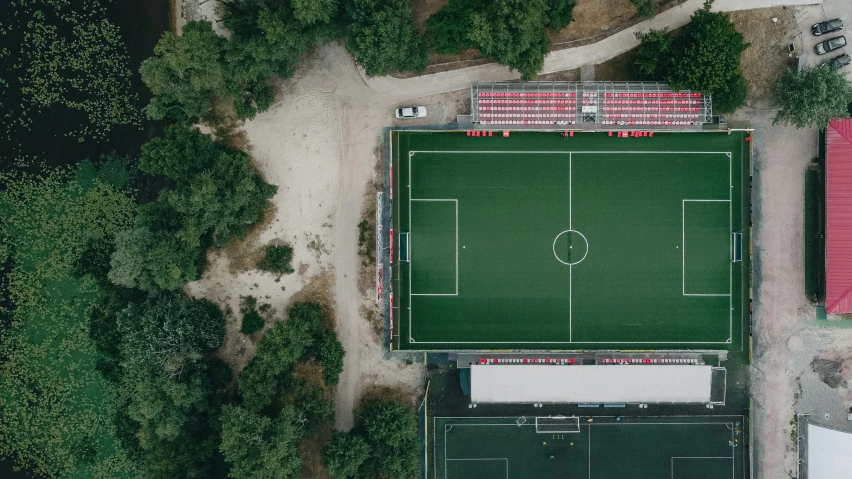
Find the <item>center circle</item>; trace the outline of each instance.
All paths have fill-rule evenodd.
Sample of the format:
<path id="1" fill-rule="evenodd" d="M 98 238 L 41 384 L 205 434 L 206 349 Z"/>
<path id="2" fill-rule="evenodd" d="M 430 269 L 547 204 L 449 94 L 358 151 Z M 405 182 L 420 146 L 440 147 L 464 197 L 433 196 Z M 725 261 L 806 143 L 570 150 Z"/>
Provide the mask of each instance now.
<path id="1" fill-rule="evenodd" d="M 554 240 L 553 245 L 553 251 L 556 258 L 560 263 L 567 265 L 576 265 L 584 260 L 588 252 L 588 242 L 585 236 L 580 232 L 573 230 L 565 230 L 558 234 Z"/>

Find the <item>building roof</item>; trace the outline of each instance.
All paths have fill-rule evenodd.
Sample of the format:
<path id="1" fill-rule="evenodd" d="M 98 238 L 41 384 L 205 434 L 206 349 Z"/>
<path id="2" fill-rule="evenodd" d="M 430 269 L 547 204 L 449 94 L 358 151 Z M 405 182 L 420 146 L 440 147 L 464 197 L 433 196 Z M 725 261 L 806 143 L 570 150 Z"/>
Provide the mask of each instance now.
<path id="1" fill-rule="evenodd" d="M 807 479 L 846 479 L 852 476 L 852 434 L 837 431 L 809 423 L 807 433 Z"/>
<path id="2" fill-rule="evenodd" d="M 691 365 L 653 365 L 631 366 L 596 365 L 572 366 L 542 365 L 471 365 L 471 401 L 475 403 L 533 403 L 538 402 L 563 403 L 711 403 L 711 391 L 712 367 Z"/>
<path id="3" fill-rule="evenodd" d="M 826 312 L 830 314 L 852 313 L 852 119 L 836 119 L 831 121 L 826 130 L 826 288 Z"/>

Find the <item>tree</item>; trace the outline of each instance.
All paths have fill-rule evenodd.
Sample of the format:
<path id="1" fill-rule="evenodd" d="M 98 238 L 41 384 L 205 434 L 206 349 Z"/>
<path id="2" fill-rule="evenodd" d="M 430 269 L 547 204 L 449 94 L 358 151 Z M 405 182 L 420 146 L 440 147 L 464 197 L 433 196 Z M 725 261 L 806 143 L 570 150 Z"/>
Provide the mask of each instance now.
<path id="1" fill-rule="evenodd" d="M 266 254 L 265 258 L 259 262 L 258 267 L 263 270 L 272 272 L 280 275 L 292 273 L 294 271 L 291 264 L 293 250 L 290 245 L 282 245 L 278 246 L 270 245 L 265 248 Z"/>
<path id="2" fill-rule="evenodd" d="M 246 407 L 253 410 L 259 410 L 272 403 L 272 397 L 277 391 L 282 380 L 282 376 L 294 364 L 302 359 L 313 343 L 314 328 L 307 322 L 290 320 L 283 322 L 279 322 L 262 337 L 257 346 L 255 357 L 238 378 L 239 390 L 243 398 L 243 402 Z"/>
<path id="3" fill-rule="evenodd" d="M 210 22 L 204 21 L 189 22 L 183 27 L 181 36 L 176 36 L 170 32 L 164 33 L 154 49 L 155 56 L 143 61 L 140 70 L 142 78 L 153 94 L 151 102 L 145 109 L 148 116 L 153 119 L 162 119 L 167 116 L 185 122 L 191 122 L 205 115 L 212 107 L 213 96 L 224 91 L 225 86 L 221 63 L 224 40 L 214 33 Z"/>
<path id="4" fill-rule="evenodd" d="M 707 1 L 704 8 L 697 11 L 692 15 L 690 23 L 683 27 L 680 33 L 674 40 L 673 50 L 671 54 L 666 79 L 675 89 L 686 89 L 707 94 L 712 94 L 727 87 L 732 78 L 740 74 L 740 55 L 749 45 L 743 42 L 743 35 L 738 32 L 725 14 L 710 11 L 711 2 Z"/>
<path id="5" fill-rule="evenodd" d="M 394 400 L 384 400 L 376 403 L 366 405 L 358 414 L 360 423 L 355 432 L 362 436 L 369 448 L 370 456 L 362 467 L 361 472 L 368 477 L 384 477 L 394 479 L 408 479 L 417 475 L 419 469 L 418 450 L 418 432 L 415 411 L 405 404 Z"/>
<path id="6" fill-rule="evenodd" d="M 469 36 L 473 25 L 473 11 L 480 7 L 480 0 L 450 0 L 446 6 L 428 18 L 425 25 L 430 45 L 435 52 L 441 54 L 456 54 L 472 46 Z"/>
<path id="7" fill-rule="evenodd" d="M 651 80 L 665 80 L 676 90 L 685 89 L 709 95 L 718 95 L 720 111 L 733 111 L 745 101 L 745 86 L 740 69 L 740 55 L 749 45 L 743 42 L 743 37 L 724 14 L 710 11 L 712 1 L 707 0 L 703 9 L 698 10 L 692 15 L 690 23 L 683 27 L 679 35 L 673 38 L 664 30 L 651 30 L 646 33 L 636 33 L 637 38 L 641 40 L 634 66 L 641 78 Z"/>
<path id="8" fill-rule="evenodd" d="M 326 384 L 333 385 L 339 383 L 339 376 L 343 369 L 343 360 L 345 352 L 334 331 L 324 329 L 319 332 L 315 345 L 316 351 L 314 355 L 320 362 L 323 369 L 323 374 Z"/>
<path id="9" fill-rule="evenodd" d="M 724 87 L 718 90 L 713 97 L 713 108 L 716 113 L 732 113 L 740 106 L 745 103 L 747 92 L 744 78 L 741 74 L 732 77 Z"/>
<path id="10" fill-rule="evenodd" d="M 242 316 L 241 333 L 248 335 L 252 334 L 261 329 L 262 329 L 265 323 L 264 319 L 257 310 L 257 299 L 252 296 L 248 296 L 244 297 L 241 297 L 240 309 Z"/>
<path id="11" fill-rule="evenodd" d="M 249 227 L 260 219 L 277 188 L 264 182 L 252 167 L 248 155 L 216 143 L 208 136 L 195 129 L 180 125 L 173 125 L 167 128 L 163 137 L 154 138 L 143 146 L 139 168 L 147 173 L 171 175 L 175 181 L 173 188 L 162 191 L 157 199 L 141 208 L 133 229 L 121 234 L 116 243 L 116 250 L 112 257 L 109 278 L 113 283 L 127 287 L 136 287 L 147 291 L 174 290 L 197 278 L 204 261 L 204 250 L 214 239 L 220 243 L 243 235 Z"/>
<path id="12" fill-rule="evenodd" d="M 323 450 L 323 461 L 327 469 L 330 476 L 334 479 L 347 479 L 359 477 L 359 471 L 370 455 L 370 448 L 362 436 L 339 431 L 333 431 L 331 438 Z"/>
<path id="13" fill-rule="evenodd" d="M 657 6 L 655 0 L 631 0 L 637 11 L 638 17 L 649 18 L 654 17 L 657 13 Z"/>
<path id="14" fill-rule="evenodd" d="M 199 264 L 203 258 L 203 250 L 197 246 L 188 245 L 166 231 L 158 232 L 152 231 L 143 221 L 137 220 L 137 226 L 118 235 L 115 242 L 116 247 L 111 259 L 111 266 L 108 277 L 114 284 L 129 288 L 138 288 L 145 291 L 154 292 L 162 290 L 175 290 L 198 278 Z M 144 215 L 145 210 L 153 209 L 155 204 L 143 205 L 141 217 L 153 215 Z"/>
<path id="15" fill-rule="evenodd" d="M 317 23 L 329 23 L 338 16 L 340 8 L 339 0 L 291 0 L 295 18 L 304 25 L 311 25 Z"/>
<path id="16" fill-rule="evenodd" d="M 573 19 L 573 10 L 576 5 L 575 0 L 547 0 L 549 8 L 546 14 L 546 25 L 553 30 L 556 31 L 560 30 L 569 24 Z"/>
<path id="17" fill-rule="evenodd" d="M 669 62 L 671 58 L 672 43 L 672 39 L 666 28 L 659 30 L 650 30 L 646 33 L 636 32 L 635 37 L 640 40 L 640 44 L 636 49 L 636 58 L 634 61 L 634 67 L 639 75 L 642 79 L 653 80 L 666 77 Z"/>
<path id="18" fill-rule="evenodd" d="M 184 373 L 182 378 L 172 378 L 159 375 L 143 365 L 134 364 L 126 366 L 121 393 L 128 403 L 127 410 L 128 416 L 138 424 L 137 438 L 142 449 L 152 449 L 157 443 L 172 442 L 181 437 L 188 422 L 193 421 L 196 415 L 208 407 L 207 390 L 204 383 L 205 378 L 203 369 L 194 368 Z"/>
<path id="19" fill-rule="evenodd" d="M 346 47 L 369 76 L 377 76 L 386 75 L 392 71 L 422 71 L 427 65 L 427 55 L 424 41 L 415 30 L 408 0 L 351 0 L 347 6 L 347 14 L 349 18 Z"/>
<path id="20" fill-rule="evenodd" d="M 222 439 L 220 450 L 230 466 L 230 476 L 236 479 L 262 478 L 298 478 L 301 471 L 301 461 L 298 455 L 298 445 L 301 435 L 295 423 L 296 413 L 295 409 L 289 406 L 284 408 L 276 419 L 272 419 L 238 406 L 227 405 L 222 408 L 220 420 L 222 425 Z"/>
<path id="21" fill-rule="evenodd" d="M 225 319 L 217 305 L 205 300 L 193 300 L 180 293 L 165 292 L 149 297 L 145 303 L 128 305 L 117 317 L 117 326 L 121 334 L 122 342 L 121 346 L 122 362 L 125 367 L 146 367 L 154 370 L 156 376 L 167 378 L 175 378 L 181 375 L 185 368 L 201 360 L 203 354 L 220 347 L 225 335 Z"/>
<path id="22" fill-rule="evenodd" d="M 273 76 L 285 78 L 293 75 L 300 59 L 316 42 L 332 40 L 340 35 L 340 29 L 335 22 L 339 12 L 338 0 L 254 0 L 236 1 L 224 1 L 224 22 L 232 34 L 226 45 L 224 57 L 227 68 L 226 77 L 227 90 L 234 99 L 235 111 L 240 118 L 253 118 L 257 112 L 267 110 L 274 98 L 274 90 L 269 83 Z"/>
<path id="23" fill-rule="evenodd" d="M 852 87 L 840 71 L 823 64 L 813 67 L 805 68 L 800 71 L 786 70 L 778 81 L 774 96 L 774 103 L 779 109 L 773 124 L 786 123 L 800 128 L 825 128 L 833 118 L 849 117 L 848 105 L 852 100 Z"/>
<path id="24" fill-rule="evenodd" d="M 495 61 L 518 71 L 524 80 L 531 80 L 543 69 L 544 57 L 549 52 L 550 44 L 544 29 L 548 7 L 546 0 L 495 0 L 487 6 L 483 12 L 474 14 L 473 25 L 470 38 L 483 54 Z"/>

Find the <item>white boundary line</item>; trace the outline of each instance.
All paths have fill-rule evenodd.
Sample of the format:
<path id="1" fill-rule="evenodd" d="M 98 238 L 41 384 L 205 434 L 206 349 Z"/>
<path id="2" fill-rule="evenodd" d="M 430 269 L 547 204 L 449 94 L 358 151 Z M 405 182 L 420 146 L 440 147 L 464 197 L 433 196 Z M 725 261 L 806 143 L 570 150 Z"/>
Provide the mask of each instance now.
<path id="1" fill-rule="evenodd" d="M 581 429 L 584 426 L 588 427 L 588 460 L 589 478 L 591 478 L 591 426 L 667 425 L 680 425 L 684 426 L 695 425 L 725 425 L 731 432 L 731 457 L 699 457 L 675 456 L 670 458 L 671 470 L 673 479 L 673 465 L 674 459 L 730 459 L 732 463 L 732 479 L 736 478 L 736 451 L 734 445 L 735 434 L 733 422 L 705 422 L 626 422 L 586 424 L 580 424 Z M 477 419 L 503 419 L 511 422 L 495 424 L 487 423 L 465 424 L 449 424 L 444 421 L 444 479 L 447 479 L 447 461 L 462 460 L 507 460 L 507 478 L 508 476 L 508 458 L 485 458 L 447 459 L 447 432 L 454 427 L 499 426 L 515 426 L 513 427 L 535 426 L 535 424 L 527 423 L 519 425 L 515 422 L 516 418 L 502 416 L 472 417 L 447 417 L 433 416 L 433 428 L 434 440 L 437 441 L 437 419 L 460 419 L 464 420 Z M 745 417 L 741 415 L 726 416 L 728 415 L 714 416 L 721 418 L 739 418 L 741 422 L 745 422 Z M 570 416 L 578 419 L 585 418 L 612 418 L 616 416 Z M 670 418 L 694 418 L 707 416 L 656 416 Z M 437 454 L 434 458 L 436 468 L 435 473 L 437 478 Z M 433 448 L 437 448 L 437 444 L 433 444 Z"/>
<path id="2" fill-rule="evenodd" d="M 675 479 L 674 470 L 674 463 L 675 459 L 697 460 L 708 459 L 718 459 L 731 460 L 732 464 L 735 464 L 735 459 L 732 455 L 731 457 L 670 457 L 671 471 L 671 478 Z M 732 474 L 731 478 L 734 479 L 735 477 L 735 469 L 736 468 L 732 467 Z"/>
<path id="3" fill-rule="evenodd" d="M 409 232 L 411 232 L 411 187 L 413 176 L 411 165 L 411 159 L 417 153 L 470 154 L 569 154 L 569 225 L 571 213 L 571 166 L 573 153 L 584 154 L 702 154 L 706 155 L 723 154 L 729 158 L 729 181 L 731 189 L 733 188 L 732 177 L 732 153 L 728 151 L 567 151 L 538 151 L 506 150 L 496 151 L 482 150 L 478 151 L 466 150 L 409 150 L 408 186 L 409 190 Z M 730 266 L 730 300 L 729 327 L 730 337 L 725 341 L 580 341 L 574 342 L 572 336 L 572 308 L 569 308 L 569 341 L 422 341 L 415 341 L 412 337 L 411 293 L 409 296 L 409 342 L 425 344 L 587 344 L 721 344 L 730 344 L 732 340 L 733 319 L 732 268 Z M 732 227 L 732 192 L 729 191 L 729 202 L 731 211 L 729 231 Z M 409 263 L 409 293 L 411 284 L 411 263 Z M 571 283 L 569 279 L 569 295 L 572 295 Z M 574 276 L 569 265 L 570 277 Z M 569 298 L 569 305 L 573 299 Z M 409 258 L 412 256 L 409 250 Z"/>
<path id="4" fill-rule="evenodd" d="M 729 293 L 686 293 L 685 290 L 685 204 L 688 202 L 703 203 L 717 203 L 726 202 L 730 203 L 731 199 L 682 199 L 682 243 L 681 247 L 682 255 L 682 295 L 685 296 L 712 297 L 717 297 L 730 296 L 731 286 L 729 283 Z M 731 226 L 729 224 L 729 236 L 731 232 L 730 230 Z M 733 279 L 730 277 L 729 281 Z M 729 270 L 731 267 L 729 264 Z"/>
<path id="5" fill-rule="evenodd" d="M 448 476 L 446 464 L 447 461 L 497 461 L 501 460 L 505 461 L 505 465 L 506 477 L 508 479 L 509 477 L 509 463 L 508 458 L 481 458 L 459 459 L 449 459 L 445 457 L 445 463 L 444 478 L 446 479 Z"/>

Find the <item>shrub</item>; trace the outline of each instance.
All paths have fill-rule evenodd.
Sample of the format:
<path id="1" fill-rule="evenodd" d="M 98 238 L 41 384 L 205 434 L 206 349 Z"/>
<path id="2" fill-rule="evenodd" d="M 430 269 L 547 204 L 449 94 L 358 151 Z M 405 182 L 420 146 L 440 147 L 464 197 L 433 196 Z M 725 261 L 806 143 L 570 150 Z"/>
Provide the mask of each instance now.
<path id="1" fill-rule="evenodd" d="M 242 334 L 250 335 L 263 328 L 264 324 L 264 320 L 256 310 L 252 310 L 243 314 L 241 330 Z"/>
<path id="2" fill-rule="evenodd" d="M 631 1 L 637 10 L 638 16 L 648 18 L 655 16 L 657 12 L 657 8 L 655 0 L 631 0 Z"/>
<path id="3" fill-rule="evenodd" d="M 287 245 L 281 246 L 266 246 L 266 257 L 258 265 L 260 269 L 279 274 L 288 274 L 294 271 L 291 265 L 293 251 L 291 246 Z"/>

